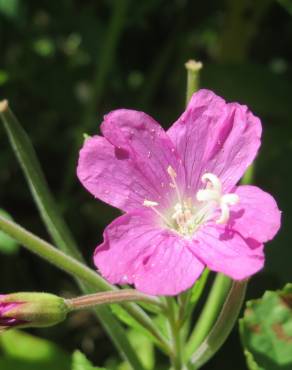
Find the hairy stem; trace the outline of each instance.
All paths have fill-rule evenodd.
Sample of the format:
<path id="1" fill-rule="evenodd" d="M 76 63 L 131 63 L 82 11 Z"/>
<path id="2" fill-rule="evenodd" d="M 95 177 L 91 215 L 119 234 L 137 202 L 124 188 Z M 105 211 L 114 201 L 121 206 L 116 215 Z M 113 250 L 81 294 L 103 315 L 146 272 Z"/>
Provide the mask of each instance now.
<path id="1" fill-rule="evenodd" d="M 120 290 L 112 292 L 106 292 L 87 295 L 74 298 L 67 300 L 67 303 L 72 310 L 82 309 L 92 307 L 97 305 L 106 304 L 110 304 L 127 302 L 140 301 L 156 305 L 161 305 L 161 301 L 157 298 L 139 292 L 133 289 L 123 289 L 125 290 Z"/>
<path id="2" fill-rule="evenodd" d="M 88 284 L 91 288 L 97 288 L 100 290 L 112 290 L 116 291 L 116 288 L 106 282 L 94 271 L 75 259 L 56 249 L 50 244 L 31 233 L 19 225 L 7 219 L 0 215 L 0 229 L 18 241 L 29 250 L 43 258 L 73 276 Z M 123 306 L 131 316 L 135 318 L 141 325 L 147 329 L 160 344 L 160 347 L 167 353 L 171 351 L 168 343 L 149 317 L 140 307 L 132 303 L 124 303 Z M 149 296 L 150 302 L 161 307 L 159 300 Z"/>

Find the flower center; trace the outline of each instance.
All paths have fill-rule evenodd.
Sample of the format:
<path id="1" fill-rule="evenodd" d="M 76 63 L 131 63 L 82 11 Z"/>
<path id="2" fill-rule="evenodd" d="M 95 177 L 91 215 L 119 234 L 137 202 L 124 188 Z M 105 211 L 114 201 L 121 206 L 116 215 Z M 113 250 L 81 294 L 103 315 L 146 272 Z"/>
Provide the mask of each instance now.
<path id="1" fill-rule="evenodd" d="M 213 219 L 218 224 L 224 224 L 228 222 L 230 215 L 230 207 L 238 203 L 239 199 L 238 195 L 234 193 L 222 194 L 222 184 L 219 178 L 215 175 L 211 173 L 205 173 L 202 177 L 202 182 L 206 184 L 206 187 L 197 191 L 194 199 L 190 198 L 184 198 L 180 192 L 176 179 L 176 173 L 170 165 L 167 170 L 171 180 L 170 186 L 175 189 L 176 195 L 176 202 L 173 208 L 163 213 L 156 208 L 160 204 L 146 199 L 143 204 L 144 206 L 149 207 L 161 218 L 168 227 L 176 231 L 180 234 L 186 237 L 191 237 L 201 225 Z"/>

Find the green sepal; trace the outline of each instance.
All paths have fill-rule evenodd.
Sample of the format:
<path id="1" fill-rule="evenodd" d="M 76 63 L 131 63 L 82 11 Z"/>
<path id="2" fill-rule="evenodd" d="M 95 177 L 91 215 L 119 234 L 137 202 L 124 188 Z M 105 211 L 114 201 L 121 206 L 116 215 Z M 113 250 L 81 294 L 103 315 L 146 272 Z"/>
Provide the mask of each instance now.
<path id="1" fill-rule="evenodd" d="M 26 327 L 46 327 L 55 325 L 65 320 L 69 311 L 69 307 L 64 299 L 55 295 L 47 293 L 25 292 L 15 293 L 3 296 L 0 302 L 9 303 L 15 303 L 16 306 L 2 314 L 3 317 L 15 318 L 22 323 L 17 326 Z"/>

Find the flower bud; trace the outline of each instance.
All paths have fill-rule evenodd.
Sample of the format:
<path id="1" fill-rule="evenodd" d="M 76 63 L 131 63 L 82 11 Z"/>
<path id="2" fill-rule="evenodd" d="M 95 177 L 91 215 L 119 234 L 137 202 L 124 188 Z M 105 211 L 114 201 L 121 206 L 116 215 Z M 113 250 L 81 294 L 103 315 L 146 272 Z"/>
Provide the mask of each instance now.
<path id="1" fill-rule="evenodd" d="M 69 310 L 66 300 L 53 294 L 29 292 L 24 292 L 20 293 L 16 293 L 5 295 L 0 295 L 0 332 L 13 327 L 43 327 L 52 326 L 57 324 L 65 319 Z"/>

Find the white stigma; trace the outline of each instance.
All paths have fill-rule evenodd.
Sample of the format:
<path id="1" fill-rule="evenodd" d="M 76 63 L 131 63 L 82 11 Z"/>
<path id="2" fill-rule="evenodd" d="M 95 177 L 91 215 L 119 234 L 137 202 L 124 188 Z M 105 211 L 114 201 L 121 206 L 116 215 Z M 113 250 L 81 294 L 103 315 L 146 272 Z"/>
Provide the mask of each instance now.
<path id="1" fill-rule="evenodd" d="M 206 188 L 198 191 L 196 197 L 198 201 L 203 202 L 207 202 L 212 203 L 215 205 L 219 205 L 221 211 L 221 215 L 216 221 L 217 224 L 225 224 L 229 220 L 230 214 L 229 206 L 236 205 L 239 201 L 239 196 L 234 193 L 222 194 L 222 185 L 220 179 L 215 175 L 211 173 L 207 173 L 202 176 L 202 181 L 207 183 Z"/>
<path id="2" fill-rule="evenodd" d="M 238 195 L 234 193 L 223 194 L 223 189 L 221 181 L 215 174 L 209 173 L 205 173 L 202 177 L 202 182 L 206 184 L 204 189 L 199 189 L 193 197 L 186 197 L 180 188 L 176 180 L 178 175 L 171 166 L 168 165 L 167 172 L 170 177 L 171 181 L 168 185 L 175 191 L 176 199 L 172 208 L 165 209 L 159 207 L 159 203 L 155 201 L 145 199 L 143 205 L 152 209 L 159 217 L 163 222 L 163 224 L 186 238 L 191 238 L 202 224 L 212 220 L 218 224 L 226 224 L 230 217 L 230 207 L 238 203 L 239 199 Z M 220 210 L 218 217 L 218 209 Z"/>

